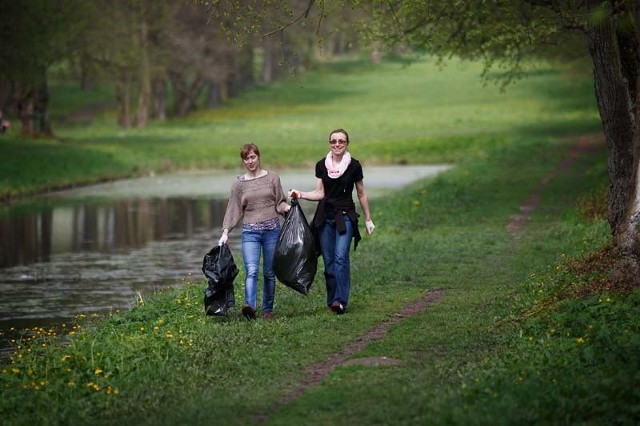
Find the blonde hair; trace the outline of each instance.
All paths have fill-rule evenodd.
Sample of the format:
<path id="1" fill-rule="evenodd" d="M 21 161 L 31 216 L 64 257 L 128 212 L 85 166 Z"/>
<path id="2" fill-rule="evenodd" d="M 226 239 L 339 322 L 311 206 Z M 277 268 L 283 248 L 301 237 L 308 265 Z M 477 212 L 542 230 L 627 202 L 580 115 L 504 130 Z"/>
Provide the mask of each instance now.
<path id="1" fill-rule="evenodd" d="M 342 129 L 341 127 L 330 132 L 329 137 L 330 140 L 332 134 L 337 133 L 342 133 L 345 135 L 347 144 L 349 143 L 349 136 L 346 130 Z"/>

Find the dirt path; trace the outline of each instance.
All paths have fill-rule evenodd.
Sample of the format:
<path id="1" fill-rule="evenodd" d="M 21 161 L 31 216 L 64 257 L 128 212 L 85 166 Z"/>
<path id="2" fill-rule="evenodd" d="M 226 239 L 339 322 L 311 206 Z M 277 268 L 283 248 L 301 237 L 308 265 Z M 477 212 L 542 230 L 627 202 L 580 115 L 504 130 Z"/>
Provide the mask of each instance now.
<path id="1" fill-rule="evenodd" d="M 576 160 L 586 152 L 600 149 L 604 141 L 601 136 L 591 135 L 585 135 L 578 138 L 577 142 L 571 149 L 565 158 L 559 163 L 557 167 L 546 175 L 535 190 L 530 195 L 520 207 L 520 213 L 512 217 L 512 218 L 506 226 L 507 231 L 514 237 L 520 237 L 525 225 L 540 202 L 541 193 L 552 179 L 570 169 Z"/>
<path id="2" fill-rule="evenodd" d="M 257 423 L 265 423 L 282 408 L 317 385 L 329 375 L 332 370 L 342 365 L 358 364 L 363 365 L 376 365 L 399 364 L 400 360 L 384 357 L 361 358 L 348 360 L 349 357 L 361 351 L 371 343 L 384 338 L 389 328 L 403 319 L 424 312 L 428 306 L 436 302 L 444 296 L 444 289 L 434 289 L 428 291 L 423 297 L 406 305 L 402 311 L 396 314 L 389 320 L 371 329 L 355 341 L 349 344 L 339 352 L 334 354 L 327 360 L 311 365 L 306 369 L 304 377 L 298 386 L 272 406 L 269 414 L 256 414 L 254 417 Z M 515 238 L 521 235 L 526 224 L 539 204 L 541 193 L 552 179 L 570 169 L 578 157 L 587 152 L 602 148 L 603 139 L 598 136 L 587 135 L 578 138 L 577 142 L 555 169 L 548 173 L 520 207 L 520 213 L 512 217 L 506 226 L 507 231 Z"/>
<path id="3" fill-rule="evenodd" d="M 444 289 L 434 289 L 428 291 L 423 297 L 406 305 L 403 310 L 396 314 L 389 320 L 369 330 L 355 341 L 351 343 L 325 361 L 314 364 L 308 367 L 305 372 L 305 376 L 296 388 L 282 398 L 273 406 L 269 414 L 259 414 L 254 416 L 257 423 L 264 423 L 279 410 L 300 396 L 308 390 L 316 386 L 334 369 L 343 364 L 379 365 L 400 363 L 400 361 L 392 358 L 380 357 L 363 358 L 347 361 L 348 357 L 361 351 L 372 342 L 383 339 L 390 327 L 405 318 L 413 316 L 425 311 L 427 307 L 443 297 Z"/>

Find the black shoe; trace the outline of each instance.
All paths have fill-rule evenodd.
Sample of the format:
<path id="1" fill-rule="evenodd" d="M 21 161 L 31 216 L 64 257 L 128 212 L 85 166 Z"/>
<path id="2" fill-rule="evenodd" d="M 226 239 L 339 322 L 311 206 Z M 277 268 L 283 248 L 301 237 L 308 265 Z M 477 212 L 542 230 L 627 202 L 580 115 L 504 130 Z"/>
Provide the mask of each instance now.
<path id="1" fill-rule="evenodd" d="M 330 308 L 332 311 L 339 315 L 343 314 L 345 313 L 345 309 L 343 305 L 339 302 L 337 301 L 335 301 L 331 304 Z"/>
<path id="2" fill-rule="evenodd" d="M 245 305 L 242 309 L 242 313 L 247 319 L 251 320 L 255 320 L 256 318 L 256 312 L 254 308 L 253 310 L 253 307 L 249 305 Z"/>

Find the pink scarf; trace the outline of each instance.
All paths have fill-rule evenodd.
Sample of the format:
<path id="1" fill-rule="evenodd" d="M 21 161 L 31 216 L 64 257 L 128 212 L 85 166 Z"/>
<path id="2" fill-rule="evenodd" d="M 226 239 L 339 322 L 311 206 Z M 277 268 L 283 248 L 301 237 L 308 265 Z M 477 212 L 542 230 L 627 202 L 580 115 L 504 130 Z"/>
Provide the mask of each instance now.
<path id="1" fill-rule="evenodd" d="M 345 152 L 340 163 L 339 163 L 337 167 L 334 167 L 332 159 L 332 154 L 333 153 L 329 152 L 325 159 L 325 165 L 327 169 L 329 177 L 333 179 L 339 178 L 345 171 L 349 165 L 351 161 L 351 156 L 349 152 Z"/>

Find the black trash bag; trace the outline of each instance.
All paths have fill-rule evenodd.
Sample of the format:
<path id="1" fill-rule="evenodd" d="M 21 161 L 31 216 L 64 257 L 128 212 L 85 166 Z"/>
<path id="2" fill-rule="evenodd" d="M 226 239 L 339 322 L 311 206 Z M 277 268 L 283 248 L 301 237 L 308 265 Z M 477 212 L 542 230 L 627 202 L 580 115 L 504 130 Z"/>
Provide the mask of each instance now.
<path id="1" fill-rule="evenodd" d="M 273 266 L 276 277 L 285 285 L 307 296 L 315 277 L 318 260 L 313 233 L 297 200 L 292 198 L 292 207 L 288 213 L 281 229 L 275 251 Z"/>
<path id="2" fill-rule="evenodd" d="M 230 249 L 227 244 L 215 246 L 204 256 L 202 270 L 208 281 L 208 285 L 205 291 L 204 299 L 205 313 L 212 316 L 226 316 L 228 308 L 234 306 L 235 302 L 233 282 L 239 271 L 235 263 Z"/>

